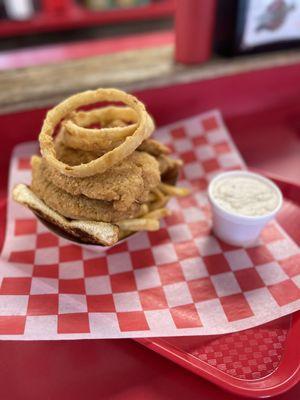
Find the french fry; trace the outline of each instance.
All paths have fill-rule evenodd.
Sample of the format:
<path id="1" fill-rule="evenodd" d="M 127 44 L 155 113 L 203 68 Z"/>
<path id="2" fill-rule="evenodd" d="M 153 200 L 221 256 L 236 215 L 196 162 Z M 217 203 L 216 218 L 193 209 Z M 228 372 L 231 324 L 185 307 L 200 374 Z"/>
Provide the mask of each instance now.
<path id="1" fill-rule="evenodd" d="M 188 188 L 178 187 L 170 185 L 164 183 L 160 183 L 159 186 L 159 188 L 164 194 L 173 196 L 177 196 L 181 197 L 186 196 L 189 194 L 190 194 L 190 190 Z"/>
<path id="2" fill-rule="evenodd" d="M 152 191 L 149 193 L 148 200 L 149 202 L 153 202 L 157 200 L 157 196 Z"/>
<path id="3" fill-rule="evenodd" d="M 152 188 L 152 191 L 156 197 L 157 200 L 163 200 L 165 196 L 158 188 L 154 188 L 153 190 Z"/>
<path id="4" fill-rule="evenodd" d="M 126 231 L 141 231 L 145 230 L 150 231 L 154 231 L 158 230 L 160 226 L 159 221 L 155 219 L 141 218 L 137 218 L 135 219 L 129 219 L 118 222 L 117 224 L 121 230 Z"/>
<path id="5" fill-rule="evenodd" d="M 132 231 L 128 231 L 122 230 L 120 228 L 119 235 L 119 240 L 121 240 L 127 237 L 132 234 Z"/>
<path id="6" fill-rule="evenodd" d="M 156 210 L 165 206 L 171 198 L 171 196 L 163 196 L 162 198 L 150 204 L 149 207 L 150 211 L 152 211 Z"/>
<path id="7" fill-rule="evenodd" d="M 149 212 L 149 206 L 146 204 L 142 204 L 140 210 L 138 217 L 142 217 Z"/>
<path id="8" fill-rule="evenodd" d="M 171 215 L 172 211 L 166 208 L 161 208 L 150 212 L 145 215 L 144 214 L 144 218 L 156 219 L 160 219 L 166 216 L 167 216 Z"/>

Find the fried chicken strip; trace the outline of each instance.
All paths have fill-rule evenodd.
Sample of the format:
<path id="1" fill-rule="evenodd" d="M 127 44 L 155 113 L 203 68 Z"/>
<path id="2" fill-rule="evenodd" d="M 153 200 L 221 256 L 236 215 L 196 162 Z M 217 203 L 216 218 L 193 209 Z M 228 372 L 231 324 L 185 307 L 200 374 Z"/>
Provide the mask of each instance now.
<path id="1" fill-rule="evenodd" d="M 159 156 L 158 155 L 157 160 L 159 164 L 159 168 L 161 176 L 161 181 L 166 183 L 175 185 L 179 174 L 180 168 L 183 164 L 181 160 L 171 158 L 163 154 Z"/>
<path id="2" fill-rule="evenodd" d="M 146 201 L 150 191 L 160 183 L 160 175 L 158 162 L 154 157 L 144 152 L 138 152 L 136 151 L 121 162 L 102 174 L 97 174 L 89 177 L 81 178 L 77 178 L 66 176 L 47 164 L 45 160 L 42 161 L 41 168 L 43 175 L 47 176 L 47 179 L 58 187 L 72 195 L 84 195 L 92 199 L 111 201 L 114 209 L 118 211 L 125 211 L 132 206 L 133 202 L 141 203 Z"/>
<path id="3" fill-rule="evenodd" d="M 154 156 L 159 156 L 165 154 L 170 154 L 171 151 L 170 148 L 163 144 L 155 140 L 150 138 L 151 139 L 147 139 L 136 149 L 139 151 L 144 151 Z"/>
<path id="4" fill-rule="evenodd" d="M 125 211 L 121 211 L 115 210 L 111 202 L 93 199 L 90 199 L 83 195 L 72 195 L 53 184 L 49 179 L 42 167 L 42 160 L 38 157 L 33 157 L 32 162 L 32 178 L 31 189 L 44 203 L 57 212 L 67 218 L 84 220 L 108 222 L 114 222 L 129 218 L 133 218 L 139 215 L 141 205 L 135 202 Z"/>

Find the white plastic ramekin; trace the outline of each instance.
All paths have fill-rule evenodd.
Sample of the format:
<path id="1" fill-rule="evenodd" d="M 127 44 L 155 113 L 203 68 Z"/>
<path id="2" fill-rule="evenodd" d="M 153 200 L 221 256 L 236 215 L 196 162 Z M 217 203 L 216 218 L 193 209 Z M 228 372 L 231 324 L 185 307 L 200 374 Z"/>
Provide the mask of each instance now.
<path id="1" fill-rule="evenodd" d="M 218 174 L 211 181 L 208 188 L 208 195 L 212 207 L 213 217 L 213 229 L 215 234 L 223 241 L 229 244 L 237 246 L 245 246 L 250 245 L 256 242 L 264 226 L 272 219 L 273 219 L 282 206 L 282 194 L 279 188 L 270 180 L 258 174 L 245 171 L 235 170 L 237 171 L 230 171 Z M 252 177 L 261 181 L 272 187 L 278 196 L 278 205 L 272 212 L 259 216 L 245 216 L 226 210 L 219 205 L 212 193 L 213 188 L 216 182 L 220 179 L 231 176 L 239 176 Z"/>

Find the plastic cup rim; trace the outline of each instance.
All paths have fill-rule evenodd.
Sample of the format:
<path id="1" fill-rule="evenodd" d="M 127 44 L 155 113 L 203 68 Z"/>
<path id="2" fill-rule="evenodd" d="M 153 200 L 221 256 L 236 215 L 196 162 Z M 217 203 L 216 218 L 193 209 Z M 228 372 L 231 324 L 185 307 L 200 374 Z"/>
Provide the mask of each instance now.
<path id="1" fill-rule="evenodd" d="M 257 173 L 247 171 L 239 170 L 232 170 L 230 171 L 222 172 L 216 175 L 210 182 L 208 188 L 208 196 L 211 203 L 220 213 L 229 218 L 241 221 L 250 222 L 261 222 L 265 220 L 269 219 L 276 215 L 282 206 L 283 200 L 282 192 L 276 184 L 271 180 Z M 277 195 L 278 199 L 278 203 L 276 207 L 270 212 L 262 215 L 256 216 L 252 216 L 240 214 L 227 210 L 220 206 L 212 194 L 212 190 L 215 183 L 219 180 L 228 176 L 250 176 L 264 182 L 273 188 Z"/>

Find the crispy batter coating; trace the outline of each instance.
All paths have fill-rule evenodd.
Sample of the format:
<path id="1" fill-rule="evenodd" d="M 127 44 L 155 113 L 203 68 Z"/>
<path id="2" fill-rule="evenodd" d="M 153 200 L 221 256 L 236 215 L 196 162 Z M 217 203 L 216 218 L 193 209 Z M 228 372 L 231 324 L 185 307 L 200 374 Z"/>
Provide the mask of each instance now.
<path id="1" fill-rule="evenodd" d="M 178 159 L 174 159 L 163 154 L 159 156 L 158 155 L 157 159 L 159 166 L 161 177 L 161 181 L 168 184 L 175 185 L 179 176 L 180 168 L 182 165 L 182 161 Z"/>
<path id="2" fill-rule="evenodd" d="M 154 157 L 144 152 L 139 152 L 135 151 L 120 163 L 112 167 L 110 170 L 103 173 L 84 178 L 77 178 L 66 176 L 47 164 L 46 160 L 43 160 L 41 167 L 42 173 L 50 181 L 58 187 L 72 195 L 79 195 L 83 194 L 89 198 L 107 201 L 111 201 L 114 209 L 118 211 L 125 211 L 132 206 L 134 202 L 140 203 L 145 202 L 148 198 L 149 192 L 160 183 L 160 175 L 158 162 Z"/>
<path id="3" fill-rule="evenodd" d="M 42 160 L 38 157 L 34 157 L 32 160 L 32 177 L 31 190 L 51 208 L 67 218 L 95 221 L 112 222 L 116 222 L 121 220 L 138 216 L 140 211 L 141 205 L 135 202 L 125 211 L 121 211 L 115 210 L 111 202 L 93 199 L 90 199 L 83 195 L 72 195 L 61 189 L 48 180 L 48 176 L 44 172 L 42 165 Z"/>
<path id="4" fill-rule="evenodd" d="M 154 156 L 159 156 L 165 154 L 170 154 L 171 151 L 170 148 L 159 142 L 155 140 L 150 138 L 151 139 L 147 138 L 149 139 L 144 140 L 137 150 L 142 151 L 144 151 Z"/>
<path id="5" fill-rule="evenodd" d="M 154 122 L 146 110 L 144 105 L 135 97 L 117 89 L 111 88 L 100 88 L 95 90 L 90 90 L 73 95 L 60 103 L 48 112 L 42 126 L 39 136 L 40 147 L 42 156 L 46 159 L 48 163 L 66 175 L 77 177 L 85 177 L 90 176 L 104 172 L 120 162 L 131 154 L 146 139 L 150 136 L 154 129 Z M 67 119 L 72 112 L 81 107 L 101 102 L 120 102 L 134 110 L 137 115 L 137 124 L 132 127 L 125 128 L 121 128 L 128 133 L 128 129 L 131 132 L 121 144 L 89 163 L 72 166 L 64 163 L 57 158 L 53 137 L 57 127 L 62 120 Z M 73 133 L 78 132 L 72 138 L 72 147 L 92 151 L 98 149 L 103 150 L 103 145 L 100 134 L 104 134 L 103 130 L 91 129 L 79 127 Z M 109 136 L 115 128 L 107 128 L 106 133 L 106 140 Z"/>
<path id="6" fill-rule="evenodd" d="M 168 151 L 167 147 L 154 140 L 150 139 L 143 142 L 140 148 L 121 162 L 102 174 L 98 174 L 90 177 L 78 178 L 64 175 L 49 165 L 46 160 L 33 157 L 33 171 L 32 190 L 49 206 L 67 218 L 91 220 L 109 222 L 116 222 L 125 218 L 136 217 L 139 213 L 141 204 L 148 200 L 150 191 L 154 189 L 160 182 L 161 178 L 171 174 L 177 177 L 180 161 L 172 159 L 165 155 Z M 63 144 L 63 135 L 59 134 L 56 139 L 55 144 L 58 159 L 70 165 L 76 165 L 89 162 L 98 157 L 99 153 L 73 149 Z"/>
<path id="7" fill-rule="evenodd" d="M 55 145 L 56 155 L 58 159 L 66 164 L 73 166 L 76 165 L 87 163 L 97 158 L 100 154 L 96 152 L 92 152 L 76 149 L 71 148 L 66 146 L 63 142 L 63 132 L 60 132 L 57 136 L 55 140 Z"/>
<path id="8" fill-rule="evenodd" d="M 63 162 L 72 166 L 87 163 L 95 159 L 104 153 L 97 151 L 94 152 L 90 151 L 86 151 L 78 149 L 74 149 L 65 145 L 63 141 L 63 130 L 57 136 L 55 140 L 55 145 L 56 155 L 58 159 Z M 137 149 L 137 151 L 142 151 L 147 153 L 155 157 L 159 157 L 161 155 L 165 155 L 170 153 L 170 149 L 168 147 L 153 139 L 146 139 Z"/>
<path id="9" fill-rule="evenodd" d="M 182 165 L 182 161 L 177 159 L 174 159 L 164 155 L 159 155 L 161 156 L 157 157 L 157 160 L 159 164 L 159 169 L 162 176 L 164 174 L 171 169 L 177 168 L 178 170 Z"/>

